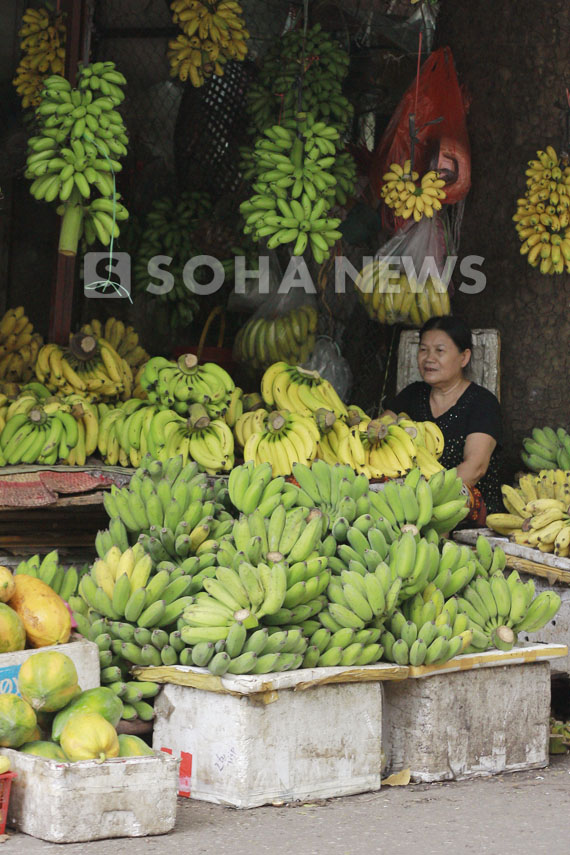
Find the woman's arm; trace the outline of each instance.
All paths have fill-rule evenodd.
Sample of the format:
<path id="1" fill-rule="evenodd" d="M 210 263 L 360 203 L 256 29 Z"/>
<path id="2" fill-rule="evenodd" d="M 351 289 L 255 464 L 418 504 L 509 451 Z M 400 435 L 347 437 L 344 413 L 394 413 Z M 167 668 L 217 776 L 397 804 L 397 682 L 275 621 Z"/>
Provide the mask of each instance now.
<path id="1" fill-rule="evenodd" d="M 457 468 L 457 473 L 467 485 L 472 486 L 476 484 L 485 474 L 488 468 L 491 456 L 497 444 L 496 440 L 488 434 L 484 433 L 472 433 L 467 436 L 464 447 L 464 455 L 462 463 Z"/>

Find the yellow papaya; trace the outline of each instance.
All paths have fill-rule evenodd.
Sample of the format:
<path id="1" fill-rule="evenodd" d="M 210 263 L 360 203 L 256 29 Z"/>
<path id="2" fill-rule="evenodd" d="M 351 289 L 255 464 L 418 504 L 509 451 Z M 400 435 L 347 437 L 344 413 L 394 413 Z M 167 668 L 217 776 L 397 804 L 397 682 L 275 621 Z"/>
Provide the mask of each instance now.
<path id="1" fill-rule="evenodd" d="M 9 606 L 2 602 L 0 604 L 0 653 L 4 653 L 17 651 L 25 649 L 26 644 L 26 634 L 24 625 L 18 614 Z"/>
<path id="2" fill-rule="evenodd" d="M 21 695 L 36 710 L 41 710 L 45 712 L 52 712 L 62 709 L 81 692 L 78 682 L 78 675 L 73 661 L 65 654 L 52 650 L 33 654 L 22 664 L 18 676 L 18 688 Z"/>
<path id="3" fill-rule="evenodd" d="M 122 734 L 118 734 L 119 748 L 119 757 L 144 756 L 151 756 L 155 754 L 154 750 L 149 747 L 142 739 L 134 735 Z"/>
<path id="4" fill-rule="evenodd" d="M 60 743 L 62 749 L 69 760 L 73 762 L 94 759 L 100 761 L 119 756 L 119 747 L 118 736 L 114 727 L 98 713 L 79 712 L 75 715 L 71 716 L 62 731 Z"/>
<path id="5" fill-rule="evenodd" d="M 101 715 L 115 728 L 118 724 L 123 714 L 123 704 L 120 698 L 109 688 L 105 686 L 85 690 L 57 714 L 53 720 L 51 734 L 52 740 L 59 741 L 64 727 L 71 716 L 81 712 L 95 712 Z"/>
<path id="6" fill-rule="evenodd" d="M 18 574 L 14 577 L 15 589 L 14 593 L 10 599 L 9 604 L 19 615 L 23 623 L 29 643 L 34 647 L 43 647 L 68 642 L 71 632 L 71 616 L 63 600 L 42 580 L 22 574 Z"/>
<path id="7" fill-rule="evenodd" d="M 0 602 L 7 603 L 13 595 L 15 591 L 15 586 L 14 577 L 10 569 L 0 564 Z"/>
<path id="8" fill-rule="evenodd" d="M 27 742 L 22 745 L 19 750 L 23 753 L 31 754 L 49 759 L 58 760 L 65 762 L 67 759 L 61 748 L 53 742 L 39 740 L 37 741 Z"/>
<path id="9" fill-rule="evenodd" d="M 10 748 L 18 748 L 23 744 L 31 739 L 36 727 L 36 716 L 32 707 L 22 698 L 15 694 L 1 694 L 0 699 L 0 746 Z"/>

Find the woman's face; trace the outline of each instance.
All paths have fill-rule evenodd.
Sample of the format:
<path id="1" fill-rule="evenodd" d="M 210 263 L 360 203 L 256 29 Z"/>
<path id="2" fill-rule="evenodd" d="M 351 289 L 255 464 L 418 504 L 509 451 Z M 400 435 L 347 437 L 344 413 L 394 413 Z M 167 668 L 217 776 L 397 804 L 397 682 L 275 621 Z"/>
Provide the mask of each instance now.
<path id="1" fill-rule="evenodd" d="M 469 349 L 461 352 L 448 334 L 441 330 L 432 329 L 424 333 L 420 341 L 418 355 L 418 367 L 423 380 L 431 385 L 440 384 L 449 384 L 458 381 L 462 375 L 462 370 L 469 361 L 471 353 Z"/>

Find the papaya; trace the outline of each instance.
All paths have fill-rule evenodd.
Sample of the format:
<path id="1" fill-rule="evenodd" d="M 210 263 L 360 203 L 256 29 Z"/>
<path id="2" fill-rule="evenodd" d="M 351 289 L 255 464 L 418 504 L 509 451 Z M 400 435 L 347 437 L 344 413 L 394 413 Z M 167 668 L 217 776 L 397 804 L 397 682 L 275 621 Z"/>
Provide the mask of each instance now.
<path id="1" fill-rule="evenodd" d="M 11 770 L 11 764 L 9 758 L 0 754 L 0 776 Z"/>
<path id="2" fill-rule="evenodd" d="M 78 682 L 78 675 L 73 661 L 67 656 L 59 651 L 51 650 L 33 654 L 22 664 L 18 676 L 18 689 L 23 698 L 28 701 L 35 710 L 41 710 L 45 712 L 54 712 L 62 709 L 81 692 Z"/>
<path id="3" fill-rule="evenodd" d="M 10 569 L 4 566 L 0 565 L 0 602 L 7 603 L 13 595 L 15 591 L 15 586 L 14 577 Z"/>
<path id="4" fill-rule="evenodd" d="M 144 756 L 151 756 L 155 754 L 154 750 L 149 747 L 142 739 L 134 735 L 122 734 L 118 734 L 119 748 L 119 757 Z"/>
<path id="5" fill-rule="evenodd" d="M 84 712 L 79 712 L 70 717 L 64 727 L 61 736 L 61 747 L 69 760 L 73 762 L 92 759 L 100 761 L 119 756 L 119 747 L 118 736 L 114 727 L 98 713 Z"/>
<path id="6" fill-rule="evenodd" d="M 24 574 L 17 574 L 14 578 L 15 590 L 8 603 L 21 618 L 30 645 L 37 648 L 68 642 L 71 632 L 71 616 L 63 600 L 45 583 L 41 580 Z"/>
<path id="7" fill-rule="evenodd" d="M 18 614 L 9 606 L 2 602 L 0 604 L 0 653 L 4 653 L 17 651 L 25 649 L 26 644 L 26 633 L 24 625 Z"/>
<path id="8" fill-rule="evenodd" d="M 103 686 L 96 688 L 85 690 L 56 715 L 53 721 L 51 735 L 52 740 L 59 742 L 64 728 L 69 719 L 75 714 L 84 712 L 97 713 L 104 718 L 115 728 L 122 716 L 123 704 L 120 698 L 108 687 Z"/>
<path id="9" fill-rule="evenodd" d="M 19 750 L 23 753 L 31 754 L 49 759 L 58 760 L 66 762 L 67 758 L 59 745 L 50 741 L 45 741 L 39 740 L 37 741 L 27 742 L 22 745 Z"/>
<path id="10" fill-rule="evenodd" d="M 0 747 L 18 748 L 23 744 L 31 740 L 36 728 L 36 716 L 34 711 L 27 701 L 15 694 L 1 694 L 0 699 Z"/>

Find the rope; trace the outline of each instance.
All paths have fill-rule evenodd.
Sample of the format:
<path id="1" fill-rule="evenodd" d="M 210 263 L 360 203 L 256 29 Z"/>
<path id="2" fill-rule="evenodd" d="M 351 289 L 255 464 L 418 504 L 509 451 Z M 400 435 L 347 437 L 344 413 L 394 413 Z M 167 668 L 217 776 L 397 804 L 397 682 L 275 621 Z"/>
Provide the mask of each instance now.
<path id="1" fill-rule="evenodd" d="M 109 161 L 113 183 L 113 195 L 112 199 L 113 203 L 112 224 L 109 247 L 109 260 L 108 265 L 109 275 L 106 280 L 98 280 L 84 285 L 84 291 L 94 290 L 106 293 L 108 286 L 121 297 L 127 297 L 131 303 L 133 302 L 129 291 L 120 282 L 116 282 L 110 278 L 112 267 L 114 239 L 114 234 L 116 222 L 116 204 L 117 200 L 115 172 L 113 168 L 109 157 L 97 143 L 95 139 L 89 134 L 83 134 L 84 139 L 97 147 L 105 159 Z"/>
<path id="2" fill-rule="evenodd" d="M 380 399 L 378 411 L 377 415 L 380 416 L 383 410 L 383 403 L 385 396 L 386 387 L 388 379 L 389 372 L 397 331 L 398 333 L 398 326 L 396 323 L 393 327 L 392 336 L 387 359 Z"/>

